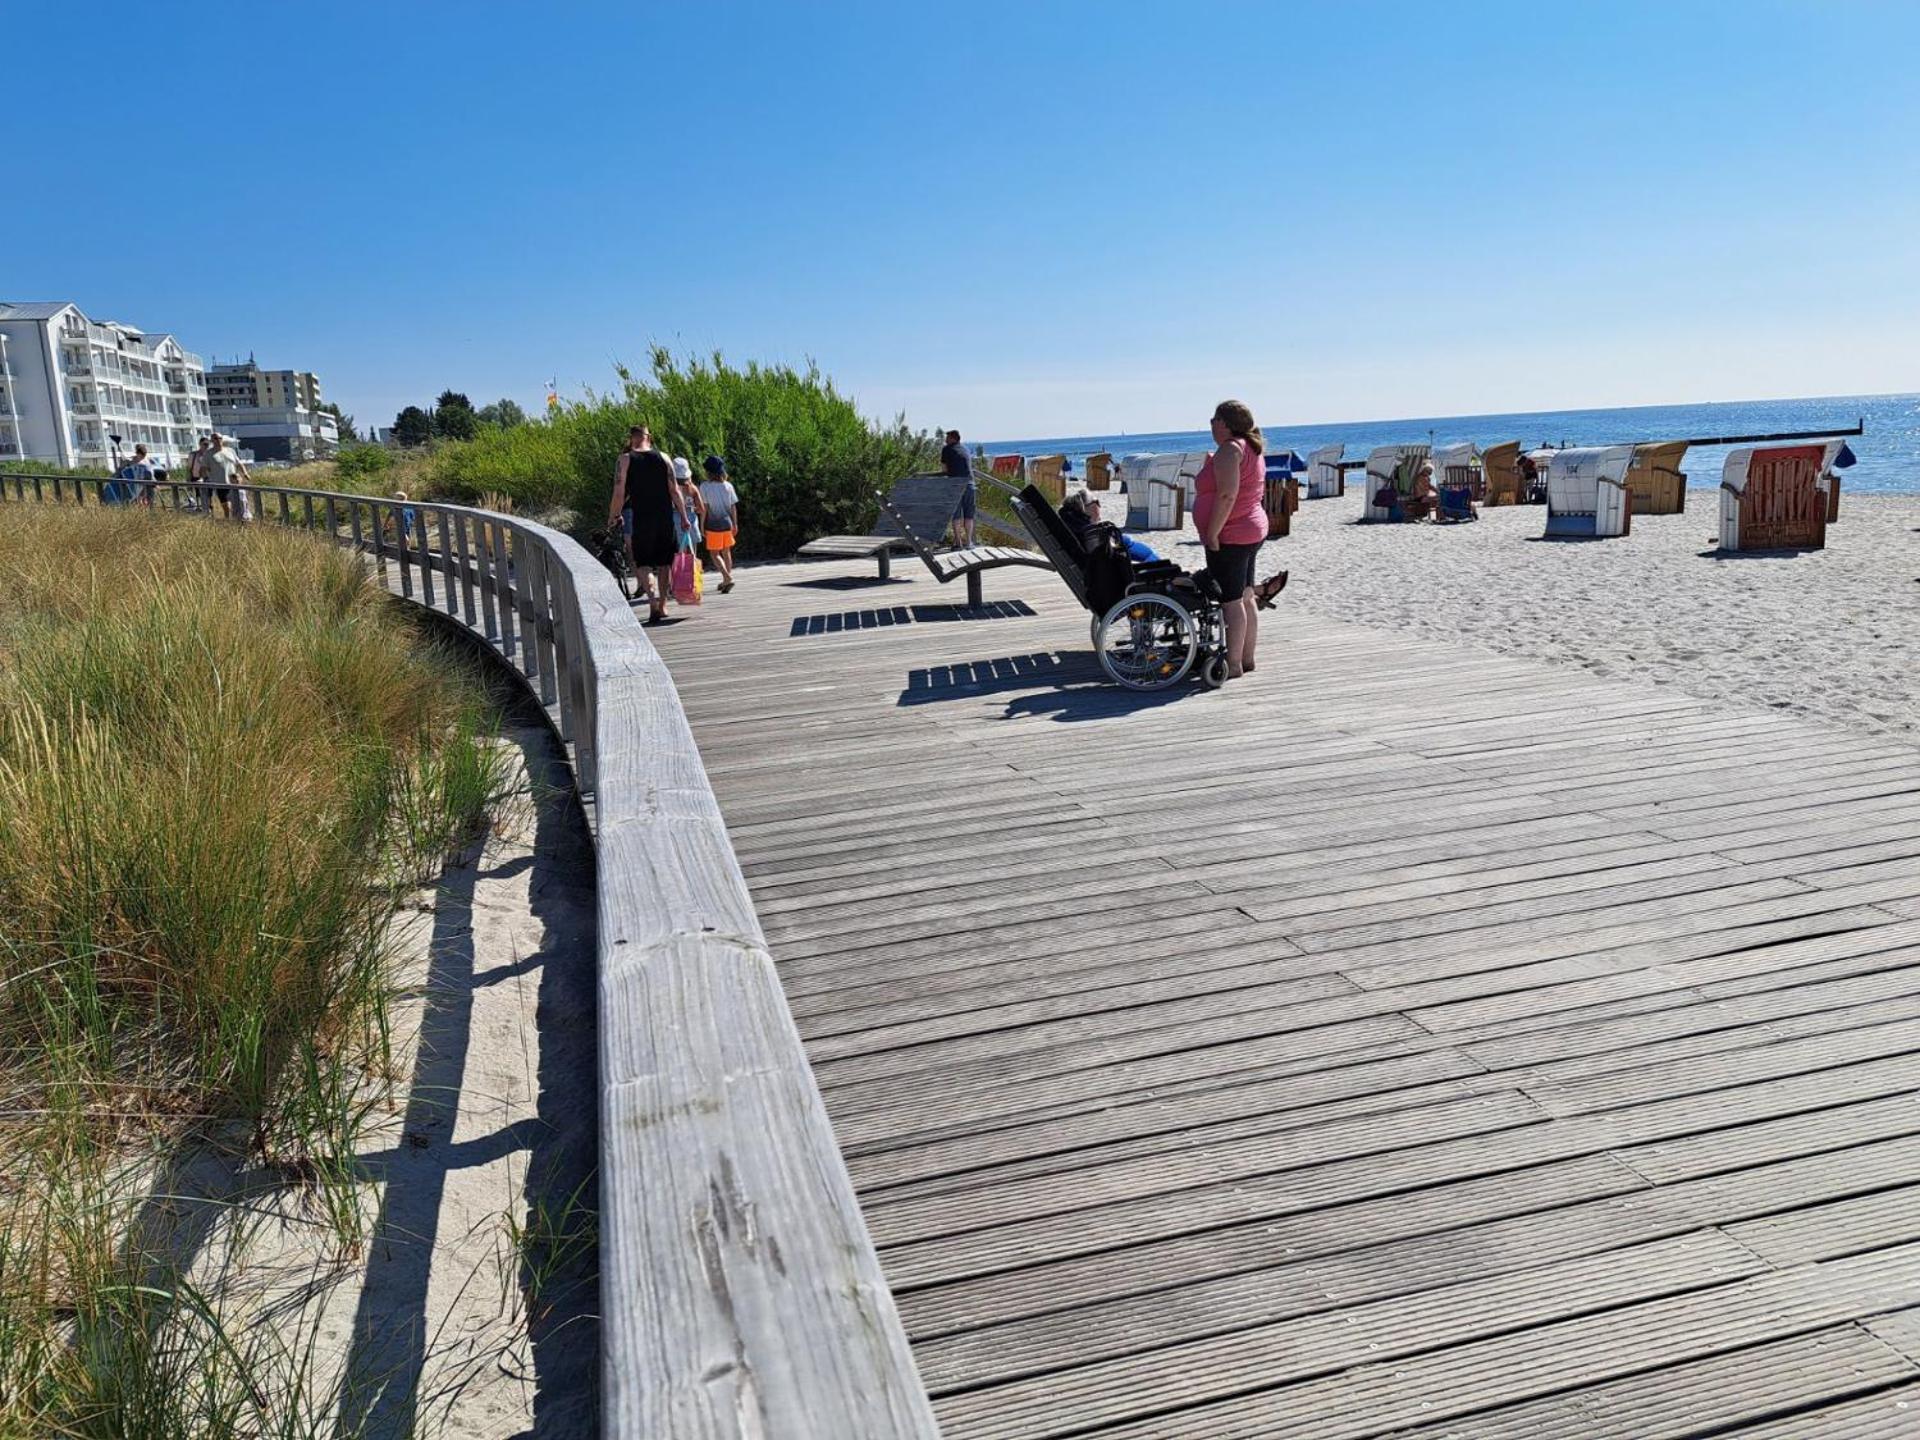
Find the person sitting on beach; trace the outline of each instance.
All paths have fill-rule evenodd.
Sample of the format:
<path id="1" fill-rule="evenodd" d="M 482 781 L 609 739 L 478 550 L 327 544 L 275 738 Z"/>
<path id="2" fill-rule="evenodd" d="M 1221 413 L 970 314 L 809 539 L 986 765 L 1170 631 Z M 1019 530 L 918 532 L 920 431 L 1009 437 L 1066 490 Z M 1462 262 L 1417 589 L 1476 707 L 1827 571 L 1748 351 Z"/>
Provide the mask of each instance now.
<path id="1" fill-rule="evenodd" d="M 1434 481 L 1434 468 L 1431 461 L 1422 461 L 1405 503 L 1406 519 L 1413 520 L 1430 517 L 1434 514 L 1438 503 L 1438 494 Z"/>

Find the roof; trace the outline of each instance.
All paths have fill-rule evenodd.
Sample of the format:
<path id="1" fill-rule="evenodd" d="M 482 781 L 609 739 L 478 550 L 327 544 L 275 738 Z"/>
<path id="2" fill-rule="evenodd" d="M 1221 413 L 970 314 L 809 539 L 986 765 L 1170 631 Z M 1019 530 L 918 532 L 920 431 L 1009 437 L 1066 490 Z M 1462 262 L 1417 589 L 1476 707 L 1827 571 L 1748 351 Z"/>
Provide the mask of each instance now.
<path id="1" fill-rule="evenodd" d="M 75 308 L 72 302 L 0 302 L 0 320 L 41 320 L 53 318 L 70 308 Z"/>

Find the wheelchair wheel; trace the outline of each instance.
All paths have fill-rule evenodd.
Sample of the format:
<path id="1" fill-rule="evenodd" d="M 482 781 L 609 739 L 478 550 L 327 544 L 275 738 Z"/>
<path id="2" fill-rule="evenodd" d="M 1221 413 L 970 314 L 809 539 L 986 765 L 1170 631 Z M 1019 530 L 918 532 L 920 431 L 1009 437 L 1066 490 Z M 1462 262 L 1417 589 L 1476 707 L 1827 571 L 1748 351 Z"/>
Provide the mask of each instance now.
<path id="1" fill-rule="evenodd" d="M 1224 655 L 1213 654 L 1204 661 L 1201 676 L 1204 684 L 1210 688 L 1217 689 L 1224 685 L 1228 677 L 1228 663 Z"/>
<path id="2" fill-rule="evenodd" d="M 1157 690 L 1176 684 L 1190 672 L 1198 647 L 1198 627 L 1192 615 L 1179 601 L 1160 593 L 1143 593 L 1120 600 L 1097 623 L 1096 651 L 1104 671 L 1118 684 L 1137 690 Z"/>

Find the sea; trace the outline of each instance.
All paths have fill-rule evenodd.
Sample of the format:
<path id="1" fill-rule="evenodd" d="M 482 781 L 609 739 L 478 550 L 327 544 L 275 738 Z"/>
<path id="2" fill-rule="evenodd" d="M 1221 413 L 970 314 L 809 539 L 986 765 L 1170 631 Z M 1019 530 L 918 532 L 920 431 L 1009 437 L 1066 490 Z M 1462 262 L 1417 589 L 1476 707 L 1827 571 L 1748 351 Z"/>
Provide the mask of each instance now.
<path id="1" fill-rule="evenodd" d="M 1293 449 L 1303 456 L 1324 444 L 1343 443 L 1347 459 L 1362 459 L 1373 446 L 1397 443 L 1453 444 L 1469 440 L 1483 446 L 1519 438 L 1529 447 L 1612 444 L 1845 428 L 1864 423 L 1864 433 L 1847 439 L 1858 463 L 1843 472 L 1843 493 L 1920 494 L 1920 394 L 1895 394 L 1536 412 L 1263 427 L 1269 450 Z M 1074 474 L 1082 473 L 1085 456 L 1104 451 L 1115 455 L 1210 448 L 1210 438 L 1204 430 L 1009 440 L 985 443 L 987 453 L 1066 454 Z M 1730 446 L 1695 446 L 1688 451 L 1683 465 L 1690 489 L 1717 489 Z"/>

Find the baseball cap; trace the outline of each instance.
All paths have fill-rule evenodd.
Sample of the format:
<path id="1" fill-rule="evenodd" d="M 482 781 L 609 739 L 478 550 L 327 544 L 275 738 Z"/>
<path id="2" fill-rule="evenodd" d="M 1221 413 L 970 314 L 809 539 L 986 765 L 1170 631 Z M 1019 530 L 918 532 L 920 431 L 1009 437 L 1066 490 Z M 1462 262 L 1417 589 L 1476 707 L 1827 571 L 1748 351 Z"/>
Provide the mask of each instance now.
<path id="1" fill-rule="evenodd" d="M 724 459 L 717 455 L 710 454 L 703 460 L 703 468 L 707 474 L 716 476 L 725 473 L 726 468 Z"/>

